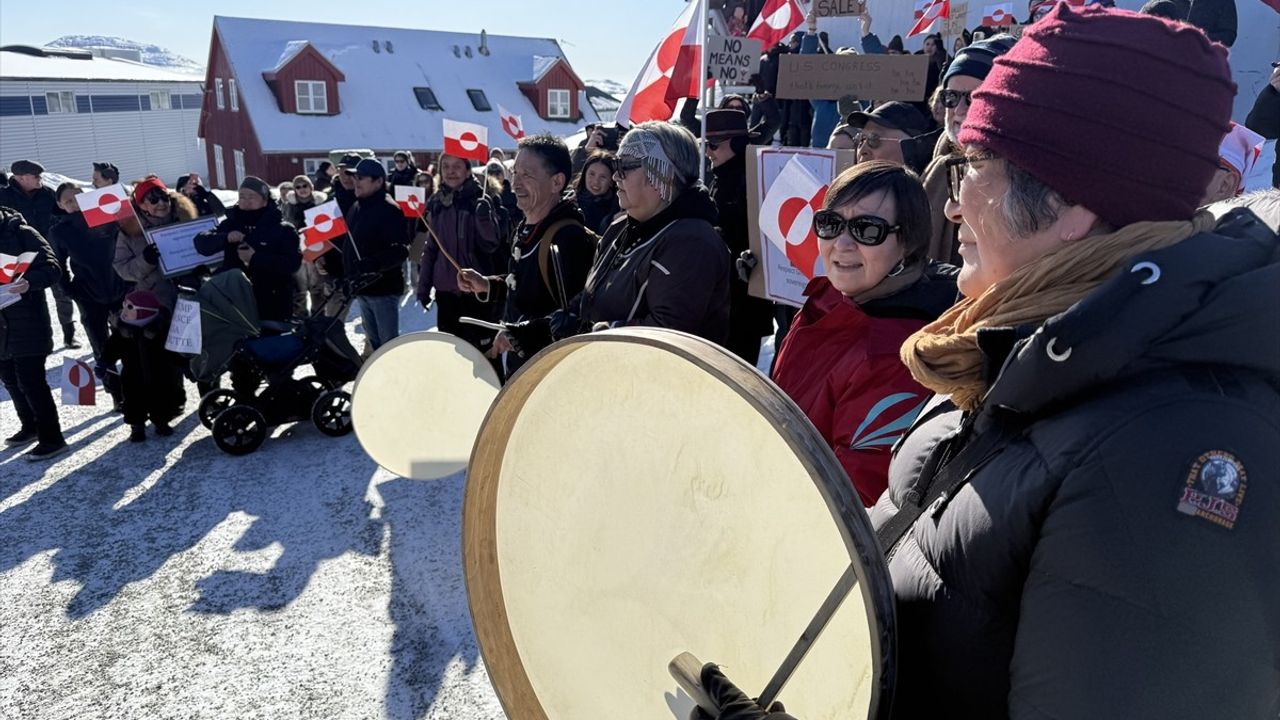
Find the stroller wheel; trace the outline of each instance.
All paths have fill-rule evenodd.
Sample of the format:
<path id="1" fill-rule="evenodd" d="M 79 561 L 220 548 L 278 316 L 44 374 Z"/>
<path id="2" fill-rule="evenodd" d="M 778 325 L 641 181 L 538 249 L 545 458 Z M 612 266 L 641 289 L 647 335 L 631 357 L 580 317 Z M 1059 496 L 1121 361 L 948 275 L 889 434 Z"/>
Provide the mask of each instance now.
<path id="1" fill-rule="evenodd" d="M 267 425 L 264 417 L 257 409 L 249 405 L 240 404 L 231 406 L 219 413 L 213 423 L 212 432 L 215 442 L 220 449 L 229 454 L 238 456 L 248 454 L 254 451 L 265 441 L 267 434 Z"/>
<path id="2" fill-rule="evenodd" d="M 237 399 L 235 394 L 231 391 L 226 389 L 214 389 L 202 397 L 198 405 L 197 414 L 202 425 L 207 428 L 212 429 L 216 417 L 224 410 L 235 404 Z"/>
<path id="3" fill-rule="evenodd" d="M 320 395 L 312 408 L 312 421 L 321 432 L 329 436 L 338 437 L 350 433 L 353 427 L 351 417 L 351 395 L 344 390 L 330 390 Z"/>
<path id="4" fill-rule="evenodd" d="M 330 389 L 329 384 L 317 376 L 312 375 L 300 378 L 295 381 L 299 386 L 307 388 L 311 393 L 307 399 L 309 404 L 314 404 L 314 402 L 322 394 Z"/>

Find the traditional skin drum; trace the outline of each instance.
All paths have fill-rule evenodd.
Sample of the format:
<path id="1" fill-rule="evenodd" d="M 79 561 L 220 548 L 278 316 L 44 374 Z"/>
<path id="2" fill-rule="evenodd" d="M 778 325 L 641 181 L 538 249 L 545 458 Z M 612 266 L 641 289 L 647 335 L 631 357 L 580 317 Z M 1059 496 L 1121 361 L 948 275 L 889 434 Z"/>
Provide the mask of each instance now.
<path id="1" fill-rule="evenodd" d="M 417 332 L 400 336 L 379 348 L 363 366 L 355 381 L 352 404 L 352 420 L 357 438 L 367 455 L 382 467 L 400 476 L 415 479 L 439 479 L 464 469 L 481 423 L 501 384 L 491 364 L 478 349 L 456 336 L 439 332 Z"/>
<path id="2" fill-rule="evenodd" d="M 683 651 L 720 664 L 745 693 L 757 697 L 785 664 L 792 672 L 777 698 L 803 720 L 886 717 L 891 703 L 893 672 L 893 594 L 886 565 L 863 507 L 834 455 L 800 410 L 763 375 L 716 345 L 690 335 L 654 328 L 628 328 L 575 337 L 545 349 L 503 388 L 482 426 L 469 465 L 464 506 L 464 563 L 471 615 L 492 683 L 509 717 L 523 720 L 686 719 L 693 703 L 668 672 L 668 664 Z M 843 576 L 852 590 L 828 600 Z M 830 621 L 814 623 L 825 604 Z"/>

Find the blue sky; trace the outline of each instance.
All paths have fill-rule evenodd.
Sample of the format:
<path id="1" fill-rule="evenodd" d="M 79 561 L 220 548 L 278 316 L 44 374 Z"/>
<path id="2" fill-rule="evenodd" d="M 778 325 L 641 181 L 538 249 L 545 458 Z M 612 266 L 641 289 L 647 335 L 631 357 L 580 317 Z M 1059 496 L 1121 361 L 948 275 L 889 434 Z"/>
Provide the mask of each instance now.
<path id="1" fill-rule="evenodd" d="M 557 38 L 579 74 L 588 79 L 611 79 L 629 85 L 650 52 L 684 7 L 686 0 L 615 0 L 606 3 L 587 0 L 436 0 L 368 0 L 280 2 L 276 0 L 206 0 L 142 3 L 131 0 L 65 0 L 50 3 L 27 0 L 0 1 L 0 44 L 42 44 L 63 35 L 112 35 L 161 46 L 205 64 L 214 14 L 246 17 L 477 32 Z"/>

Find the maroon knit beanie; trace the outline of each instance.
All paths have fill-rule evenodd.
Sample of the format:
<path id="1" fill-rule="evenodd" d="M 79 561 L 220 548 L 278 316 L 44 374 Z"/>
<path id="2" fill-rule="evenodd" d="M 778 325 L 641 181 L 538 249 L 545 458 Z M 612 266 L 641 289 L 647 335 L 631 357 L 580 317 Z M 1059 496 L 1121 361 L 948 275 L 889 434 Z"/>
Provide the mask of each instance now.
<path id="1" fill-rule="evenodd" d="M 1236 86 L 1231 80 L 1226 50 L 1192 26 L 1124 11 L 1091 6 L 1079 10 L 1061 2 L 1048 16 L 1031 26 L 1009 52 L 1000 57 L 974 97 L 958 140 L 987 148 L 1042 181 L 1070 202 L 1082 205 L 1118 228 L 1139 221 L 1187 220 L 1193 215 L 1218 164 L 1218 146 L 1228 129 Z"/>

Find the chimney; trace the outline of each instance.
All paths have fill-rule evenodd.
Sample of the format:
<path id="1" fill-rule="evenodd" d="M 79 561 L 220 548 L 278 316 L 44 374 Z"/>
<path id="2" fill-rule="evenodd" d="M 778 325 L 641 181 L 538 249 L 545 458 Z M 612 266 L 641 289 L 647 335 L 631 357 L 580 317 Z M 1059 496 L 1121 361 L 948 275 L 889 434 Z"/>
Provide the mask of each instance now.
<path id="1" fill-rule="evenodd" d="M 482 56 L 488 56 L 490 53 L 487 43 L 487 33 L 483 28 L 480 33 L 480 44 L 478 50 Z"/>

